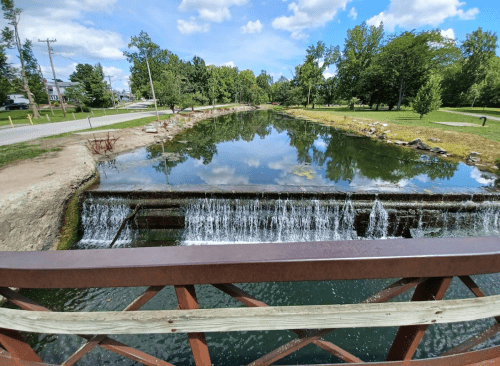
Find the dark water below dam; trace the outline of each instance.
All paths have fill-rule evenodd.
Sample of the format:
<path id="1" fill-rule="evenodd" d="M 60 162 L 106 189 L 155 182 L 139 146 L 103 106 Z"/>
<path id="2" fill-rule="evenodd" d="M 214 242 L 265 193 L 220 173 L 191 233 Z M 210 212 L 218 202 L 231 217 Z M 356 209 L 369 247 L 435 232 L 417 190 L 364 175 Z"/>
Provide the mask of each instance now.
<path id="1" fill-rule="evenodd" d="M 480 172 L 477 168 L 362 138 L 348 137 L 335 129 L 269 112 L 255 112 L 231 115 L 203 122 L 169 141 L 124 154 L 100 165 L 101 188 L 153 186 L 166 191 L 172 185 L 246 185 L 270 184 L 280 186 L 326 187 L 345 192 L 364 191 L 387 192 L 491 192 L 496 190 L 498 182 L 494 176 Z M 474 202 L 473 198 L 452 204 L 414 206 L 381 201 L 358 202 L 347 197 L 343 200 L 297 199 L 245 199 L 207 198 L 187 199 L 173 207 L 143 207 L 125 227 L 114 246 L 118 248 L 158 245 L 221 245 L 232 243 L 282 242 L 286 251 L 286 242 L 364 239 L 368 240 L 412 237 L 500 236 L 500 205 L 498 201 Z M 395 280 L 357 280 L 291 283 L 240 284 L 241 288 L 272 306 L 339 304 L 358 303 Z M 82 204 L 80 239 L 73 249 L 108 248 L 122 222 L 133 210 L 134 200 L 118 196 L 102 197 L 90 193 Z M 121 311 L 146 288 L 115 288 L 111 289 L 23 290 L 23 294 L 55 311 Z M 213 365 L 245 365 L 296 337 L 291 331 L 257 332 L 208 333 L 207 338 Z M 365 361 L 383 361 L 396 333 L 397 328 L 362 328 L 337 330 L 325 338 Z M 414 358 L 435 357 L 495 323 L 493 319 L 429 326 Z M 186 334 L 113 336 L 117 340 L 178 366 L 194 365 Z M 78 337 L 31 334 L 29 340 L 45 362 L 60 364 L 84 343 Z M 276 363 L 277 365 L 324 364 L 339 361 L 329 354 L 310 345 Z M 200 308 L 240 307 L 240 303 L 210 286 L 196 286 Z M 137 365 L 135 363 L 98 347 L 80 361 L 78 365 Z M 143 310 L 176 309 L 177 302 L 173 288 L 168 286 L 144 306 Z M 500 294 L 500 274 L 473 276 L 479 286 L 489 295 Z M 455 277 L 444 299 L 472 298 L 470 291 Z M 483 343 L 482 349 L 500 344 L 500 334 Z M 411 292 L 398 296 L 392 301 L 409 301 Z M 176 220 L 163 220 L 164 215 Z"/>

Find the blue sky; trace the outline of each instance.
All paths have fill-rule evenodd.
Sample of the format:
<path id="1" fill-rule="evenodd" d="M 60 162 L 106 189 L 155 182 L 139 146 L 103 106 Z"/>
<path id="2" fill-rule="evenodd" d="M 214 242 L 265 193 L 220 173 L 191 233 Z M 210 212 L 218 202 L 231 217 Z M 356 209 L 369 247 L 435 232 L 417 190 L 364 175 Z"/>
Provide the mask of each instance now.
<path id="1" fill-rule="evenodd" d="M 496 0 L 413 0 L 225 0 L 144 0 L 15 0 L 15 6 L 23 9 L 20 25 L 20 31 L 23 39 L 27 38 L 34 42 L 34 51 L 48 80 L 50 68 L 46 44 L 38 43 L 38 39 L 56 38 L 58 42 L 53 44 L 55 66 L 59 78 L 67 80 L 77 63 L 101 63 L 106 73 L 113 76 L 112 80 L 114 89 L 128 89 L 129 64 L 122 54 L 131 38 L 142 30 L 146 31 L 154 42 L 187 60 L 196 55 L 202 57 L 208 64 L 237 66 L 240 70 L 251 69 L 257 76 L 263 68 L 277 79 L 282 75 L 290 78 L 294 66 L 302 62 L 307 46 L 321 40 L 328 45 L 343 45 L 347 30 L 364 21 L 378 26 L 380 20 L 384 22 L 386 34 L 414 29 L 418 31 L 439 28 L 448 36 L 463 41 L 466 35 L 479 27 L 500 33 L 500 2 Z M 20 63 L 12 50 L 10 59 L 13 64 Z M 335 70 L 329 69 L 326 76 L 333 74 Z M 2 18 L 0 26 L 6 26 Z"/>

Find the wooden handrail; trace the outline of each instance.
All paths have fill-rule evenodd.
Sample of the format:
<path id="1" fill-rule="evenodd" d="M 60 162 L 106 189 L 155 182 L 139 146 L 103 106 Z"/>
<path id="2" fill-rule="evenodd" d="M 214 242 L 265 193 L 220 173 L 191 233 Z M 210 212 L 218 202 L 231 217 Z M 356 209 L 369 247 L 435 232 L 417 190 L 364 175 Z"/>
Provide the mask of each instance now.
<path id="1" fill-rule="evenodd" d="M 37 288 L 68 288 L 125 287 L 260 282 L 283 281 L 307 281 L 417 277 L 439 277 L 494 273 L 498 272 L 500 267 L 500 237 L 481 237 L 477 238 L 443 238 L 421 239 L 368 240 L 324 242 L 230 245 L 190 246 L 52 252 L 0 252 L 0 287 Z"/>

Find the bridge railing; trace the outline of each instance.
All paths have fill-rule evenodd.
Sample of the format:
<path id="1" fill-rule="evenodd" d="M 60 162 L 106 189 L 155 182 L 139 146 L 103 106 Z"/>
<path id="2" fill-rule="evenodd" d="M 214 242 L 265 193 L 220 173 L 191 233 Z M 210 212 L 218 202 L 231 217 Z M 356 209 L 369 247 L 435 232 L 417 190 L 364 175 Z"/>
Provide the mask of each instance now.
<path id="1" fill-rule="evenodd" d="M 101 347 L 146 365 L 172 365 L 115 340 L 111 336 L 118 334 L 186 333 L 196 365 L 212 365 L 204 332 L 291 330 L 297 337 L 265 355 L 261 356 L 249 365 L 269 365 L 311 343 L 345 362 L 362 365 L 361 358 L 324 339 L 330 333 L 340 328 L 400 327 L 384 362 L 368 364 L 373 365 L 491 365 L 500 363 L 500 346 L 475 352 L 471 350 L 500 332 L 500 295 L 486 296 L 470 275 L 500 273 L 500 237 L 482 238 L 412 239 L 344 241 L 324 242 L 141 248 L 52 252 L 0 252 L 0 294 L 20 309 L 0 308 L 0 365 L 46 365 L 24 339 L 21 332 L 61 334 L 75 334 L 87 341 L 61 365 L 73 365 L 94 348 Z M 383 279 L 400 278 L 394 283 L 357 304 L 339 304 L 292 306 L 269 306 L 233 283 L 285 282 L 366 279 Z M 10 288 L 34 289 L 134 287 L 147 286 L 146 290 L 121 312 L 53 312 Z M 465 342 L 459 343 L 439 357 L 425 360 L 411 360 L 429 325 L 486 319 L 494 316 L 496 324 Z M 198 283 L 211 285 L 247 306 L 233 308 L 199 309 L 195 288 Z M 178 304 L 177 310 L 137 311 L 166 286 L 174 286 Z M 442 300 L 455 275 L 471 290 L 471 298 L 455 300 Z M 387 302 L 408 291 L 414 291 L 410 302 Z"/>

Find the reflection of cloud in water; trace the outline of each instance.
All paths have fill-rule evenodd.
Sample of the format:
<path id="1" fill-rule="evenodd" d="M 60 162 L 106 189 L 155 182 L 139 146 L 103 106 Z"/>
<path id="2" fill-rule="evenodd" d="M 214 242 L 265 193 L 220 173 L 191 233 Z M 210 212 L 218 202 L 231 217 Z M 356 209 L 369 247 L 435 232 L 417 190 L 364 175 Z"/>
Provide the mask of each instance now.
<path id="1" fill-rule="evenodd" d="M 332 186 L 336 184 L 328 180 L 324 179 L 321 175 L 315 174 L 311 180 L 306 176 L 301 176 L 290 173 L 285 172 L 280 175 L 280 177 L 275 179 L 275 182 L 279 185 L 307 186 Z"/>
<path id="2" fill-rule="evenodd" d="M 322 151 L 326 151 L 326 150 L 328 146 L 323 140 L 317 140 L 314 142 L 314 146 L 319 150 Z"/>
<path id="3" fill-rule="evenodd" d="M 428 175 L 424 174 L 421 174 L 414 177 L 414 178 L 423 183 L 427 183 L 431 181 L 430 177 Z"/>
<path id="4" fill-rule="evenodd" d="M 296 162 L 292 162 L 288 157 L 285 157 L 282 161 L 276 162 L 272 162 L 268 163 L 268 167 L 271 169 L 276 170 L 281 170 L 288 171 L 290 170 L 292 166 L 296 166 L 297 164 Z"/>
<path id="5" fill-rule="evenodd" d="M 194 167 L 198 167 L 203 166 L 203 159 L 193 159 L 193 165 Z"/>
<path id="6" fill-rule="evenodd" d="M 248 158 L 244 158 L 243 161 L 245 163 L 249 166 L 252 167 L 259 167 L 260 163 L 261 162 L 257 159 Z"/>
<path id="7" fill-rule="evenodd" d="M 241 185 L 248 184 L 249 180 L 248 177 L 239 176 L 235 175 L 235 169 L 226 165 L 224 166 L 220 166 L 214 167 L 209 170 L 208 169 L 202 172 L 196 173 L 205 183 L 213 185 L 230 185 L 228 184 Z"/>
<path id="8" fill-rule="evenodd" d="M 478 182 L 479 184 L 488 185 L 494 184 L 494 183 L 496 179 L 487 175 L 483 173 L 479 170 L 479 169 L 475 168 L 471 171 L 471 178 L 472 178 Z"/>
<path id="9" fill-rule="evenodd" d="M 382 191 L 397 191 L 402 188 L 407 186 L 410 184 L 410 180 L 406 179 L 403 179 L 396 183 L 385 181 L 379 178 L 374 180 L 369 179 L 356 174 L 350 184 L 351 188 L 356 188 L 356 190 L 371 190 L 376 189 Z"/>

